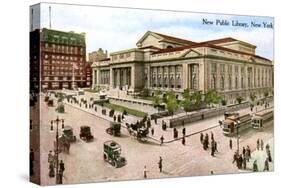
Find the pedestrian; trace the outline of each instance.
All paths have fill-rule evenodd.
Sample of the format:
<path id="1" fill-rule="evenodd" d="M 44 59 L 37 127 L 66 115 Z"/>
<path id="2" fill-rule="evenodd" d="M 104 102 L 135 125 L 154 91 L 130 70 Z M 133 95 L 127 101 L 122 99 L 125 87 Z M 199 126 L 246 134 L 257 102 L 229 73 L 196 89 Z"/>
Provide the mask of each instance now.
<path id="1" fill-rule="evenodd" d="M 244 146 L 242 152 L 244 159 L 246 155 L 246 150 Z"/>
<path id="2" fill-rule="evenodd" d="M 63 172 L 60 170 L 58 174 L 58 184 L 62 184 L 63 182 L 62 178 L 63 180 Z"/>
<path id="3" fill-rule="evenodd" d="M 49 163 L 49 177 L 51 178 L 55 176 L 54 165 L 53 163 Z"/>
<path id="4" fill-rule="evenodd" d="M 158 163 L 160 174 L 162 171 L 162 158 L 161 155 Z"/>
<path id="5" fill-rule="evenodd" d="M 242 169 L 243 159 L 242 154 L 240 154 L 238 160 L 238 168 L 241 169 Z"/>
<path id="6" fill-rule="evenodd" d="M 272 162 L 272 159 L 270 150 L 269 149 L 267 153 L 268 155 L 268 161 L 271 162 Z"/>
<path id="7" fill-rule="evenodd" d="M 214 135 L 212 131 L 211 134 L 211 140 L 214 140 Z"/>
<path id="8" fill-rule="evenodd" d="M 154 122 L 155 120 L 155 124 L 157 124 L 157 118 L 155 116 Z"/>
<path id="9" fill-rule="evenodd" d="M 183 127 L 182 132 L 182 133 L 184 137 L 186 133 L 186 129 L 184 128 Z"/>
<path id="10" fill-rule="evenodd" d="M 260 140 L 258 138 L 257 143 L 257 150 L 259 150 L 260 146 Z"/>
<path id="11" fill-rule="evenodd" d="M 249 159 L 251 158 L 251 150 L 249 146 L 247 144 L 246 154 L 247 152 L 247 160 L 249 163 Z"/>
<path id="12" fill-rule="evenodd" d="M 200 140 L 201 144 L 203 144 L 204 136 L 202 132 L 200 134 Z"/>
<path id="13" fill-rule="evenodd" d="M 50 149 L 48 156 L 48 163 L 53 163 L 54 157 L 51 150 Z"/>
<path id="14" fill-rule="evenodd" d="M 205 142 L 206 146 L 205 146 L 207 150 L 209 146 L 209 137 L 207 133 L 206 133 L 205 138 Z"/>
<path id="15" fill-rule="evenodd" d="M 215 152 L 218 152 L 217 146 L 217 142 L 215 140 L 214 144 L 214 148 Z"/>
<path id="16" fill-rule="evenodd" d="M 143 174 L 145 180 L 147 177 L 147 172 L 148 172 L 146 168 L 146 164 L 144 167 Z"/>
<path id="17" fill-rule="evenodd" d="M 164 139 L 163 134 L 160 138 L 160 143 L 161 141 L 160 146 L 164 143 Z"/>
<path id="18" fill-rule="evenodd" d="M 215 150 L 214 141 L 212 141 L 211 148 L 211 156 L 215 157 L 214 156 Z"/>
<path id="19" fill-rule="evenodd" d="M 59 165 L 60 169 L 61 172 L 62 170 L 62 174 L 64 172 L 65 168 L 63 160 L 61 160 Z"/>
<path id="20" fill-rule="evenodd" d="M 233 162 L 232 163 L 236 162 L 237 164 L 238 158 L 238 153 L 236 151 L 233 156 Z"/>
<path id="21" fill-rule="evenodd" d="M 270 148 L 269 144 L 266 144 L 266 150 L 267 152 Z"/>
<path id="22" fill-rule="evenodd" d="M 151 134 L 153 137 L 154 133 L 154 128 L 152 126 L 151 130 Z"/>
<path id="23" fill-rule="evenodd" d="M 247 166 L 247 161 L 246 157 L 243 157 L 243 169 L 246 170 Z"/>
<path id="24" fill-rule="evenodd" d="M 178 135 L 177 134 L 177 129 L 175 127 L 173 130 L 173 135 L 174 139 L 176 139 Z"/>
<path id="25" fill-rule="evenodd" d="M 229 146 L 232 151 L 232 139 L 230 139 L 229 142 Z"/>
<path id="26" fill-rule="evenodd" d="M 258 170 L 257 160 L 255 160 L 253 164 L 253 172 L 257 172 Z"/>
<path id="27" fill-rule="evenodd" d="M 185 137 L 182 137 L 182 144 L 185 145 Z"/>
<path id="28" fill-rule="evenodd" d="M 263 152 L 264 147 L 264 143 L 262 138 L 260 142 L 260 147 Z"/>
<path id="29" fill-rule="evenodd" d="M 264 164 L 264 171 L 269 171 L 269 162 L 267 157 Z"/>

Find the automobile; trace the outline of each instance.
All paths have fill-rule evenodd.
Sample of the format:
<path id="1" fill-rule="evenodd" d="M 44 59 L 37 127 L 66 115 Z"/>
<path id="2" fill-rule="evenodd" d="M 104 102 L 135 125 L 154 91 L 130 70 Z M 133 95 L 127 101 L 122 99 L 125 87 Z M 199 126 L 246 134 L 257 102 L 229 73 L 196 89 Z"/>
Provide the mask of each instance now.
<path id="1" fill-rule="evenodd" d="M 121 136 L 121 124 L 116 122 L 110 122 L 110 127 L 106 129 L 106 132 L 111 135 L 116 136 Z"/>
<path id="2" fill-rule="evenodd" d="M 80 139 L 81 139 L 87 142 L 91 141 L 95 138 L 94 137 L 91 133 L 91 128 L 88 126 L 84 125 L 80 127 Z"/>
<path id="3" fill-rule="evenodd" d="M 76 142 L 76 137 L 73 133 L 73 128 L 70 126 L 65 126 L 63 130 L 63 134 L 69 142 Z"/>
<path id="4" fill-rule="evenodd" d="M 121 156 L 121 146 L 116 142 L 112 140 L 111 140 L 104 142 L 104 150 L 103 154 L 104 160 L 116 168 L 118 168 L 126 165 L 127 162 L 125 158 Z"/>

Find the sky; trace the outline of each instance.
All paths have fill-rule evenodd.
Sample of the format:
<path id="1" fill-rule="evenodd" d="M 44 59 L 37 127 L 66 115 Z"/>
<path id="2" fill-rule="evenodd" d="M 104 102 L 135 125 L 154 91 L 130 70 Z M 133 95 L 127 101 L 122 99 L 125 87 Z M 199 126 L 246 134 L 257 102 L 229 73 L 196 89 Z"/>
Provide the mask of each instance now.
<path id="1" fill-rule="evenodd" d="M 137 41 L 149 30 L 197 42 L 201 42 L 207 40 L 211 40 L 226 37 L 232 37 L 252 44 L 257 45 L 256 54 L 267 58 L 273 60 L 274 55 L 273 53 L 274 29 L 261 27 L 259 28 L 250 26 L 252 22 L 260 23 L 265 22 L 274 24 L 274 19 L 270 17 L 244 16 L 213 14 L 184 12 L 136 9 L 113 8 L 107 7 L 68 5 L 43 3 L 41 6 L 40 17 L 41 24 L 35 23 L 32 25 L 49 28 L 49 7 L 51 7 L 51 21 L 52 29 L 67 31 L 73 31 L 77 33 L 86 32 L 86 42 L 87 52 L 95 51 L 101 48 L 110 52 L 118 51 L 136 47 Z M 226 20 L 230 22 L 237 21 L 250 24 L 248 28 L 240 27 L 215 25 L 203 25 L 203 18 L 211 21 L 222 20 Z M 33 22 L 38 22 L 35 17 Z"/>

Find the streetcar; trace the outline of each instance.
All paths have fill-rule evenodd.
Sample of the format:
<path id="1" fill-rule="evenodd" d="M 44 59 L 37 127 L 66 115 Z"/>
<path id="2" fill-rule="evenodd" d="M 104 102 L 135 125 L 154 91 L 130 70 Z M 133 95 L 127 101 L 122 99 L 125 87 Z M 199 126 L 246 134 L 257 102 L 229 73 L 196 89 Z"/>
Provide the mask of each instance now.
<path id="1" fill-rule="evenodd" d="M 268 108 L 260 111 L 256 113 L 255 114 L 253 117 L 251 122 L 252 128 L 256 129 L 260 129 L 264 127 L 264 124 L 272 120 L 273 118 L 273 107 L 269 108 Z"/>
<path id="2" fill-rule="evenodd" d="M 251 119 L 252 119 L 250 114 L 248 113 L 238 113 L 231 116 L 227 117 L 226 118 L 223 122 L 223 127 L 222 125 L 223 133 L 224 135 L 228 136 L 232 136 L 236 134 L 238 130 L 240 132 L 250 127 L 251 125 Z"/>

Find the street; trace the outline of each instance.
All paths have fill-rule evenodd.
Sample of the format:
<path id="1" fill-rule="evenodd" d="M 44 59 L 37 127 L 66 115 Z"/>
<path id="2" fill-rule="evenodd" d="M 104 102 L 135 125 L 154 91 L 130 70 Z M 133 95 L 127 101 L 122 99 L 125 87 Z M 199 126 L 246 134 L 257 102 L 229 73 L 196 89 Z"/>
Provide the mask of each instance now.
<path id="1" fill-rule="evenodd" d="M 212 170 L 212 174 L 222 174 L 244 172 L 251 172 L 253 159 L 247 165 L 248 169 L 243 171 L 238 169 L 233 162 L 233 155 L 236 150 L 236 137 L 232 137 L 233 143 L 233 149 L 229 149 L 229 137 L 224 136 L 220 127 L 213 128 L 204 132 L 209 134 L 213 133 L 214 137 L 218 144 L 218 152 L 212 158 L 210 149 L 204 151 L 200 139 L 200 133 L 186 138 L 186 144 L 182 145 L 181 140 L 165 143 L 161 147 L 158 140 L 162 134 L 167 141 L 172 139 L 172 129 L 168 127 L 167 131 L 161 131 L 161 119 L 156 126 L 152 120 L 152 125 L 155 130 L 154 139 L 148 139 L 148 141 L 143 143 L 138 141 L 129 135 L 126 129 L 121 129 L 122 137 L 114 137 L 106 133 L 105 129 L 109 127 L 109 121 L 70 105 L 65 105 L 65 113 L 60 114 L 55 111 L 55 107 L 48 107 L 42 98 L 41 103 L 40 140 L 41 150 L 41 184 L 46 185 L 55 184 L 55 178 L 50 178 L 48 174 L 49 170 L 48 159 L 48 154 L 50 150 L 54 150 L 55 131 L 50 131 L 50 121 L 56 119 L 57 116 L 65 120 L 65 125 L 71 125 L 77 138 L 76 143 L 71 143 L 70 154 L 62 153 L 58 156 L 65 162 L 65 169 L 63 181 L 64 184 L 106 181 L 138 179 L 143 179 L 143 170 L 145 165 L 147 170 L 147 178 L 155 178 L 185 176 L 210 175 Z M 269 122 L 265 129 L 261 131 L 250 129 L 240 134 L 240 150 L 245 146 L 249 145 L 253 154 L 259 161 L 260 170 L 263 170 L 264 151 L 255 152 L 257 138 L 263 139 L 265 143 L 270 142 L 273 157 L 273 122 Z M 108 140 L 113 140 L 120 144 L 122 148 L 121 155 L 125 157 L 128 164 L 120 168 L 115 168 L 103 160 L 103 143 Z M 184 125 L 186 128 L 186 135 L 211 127 L 218 124 L 218 120 L 223 118 L 223 115 Z M 83 141 L 79 138 L 80 128 L 83 124 L 90 126 L 94 137 L 94 141 L 87 143 Z M 163 172 L 159 173 L 158 163 L 160 155 L 163 159 Z M 181 127 L 178 127 L 179 133 L 181 137 Z M 60 135 L 62 131 L 61 125 L 59 125 Z M 272 162 L 269 170 L 273 169 Z"/>

